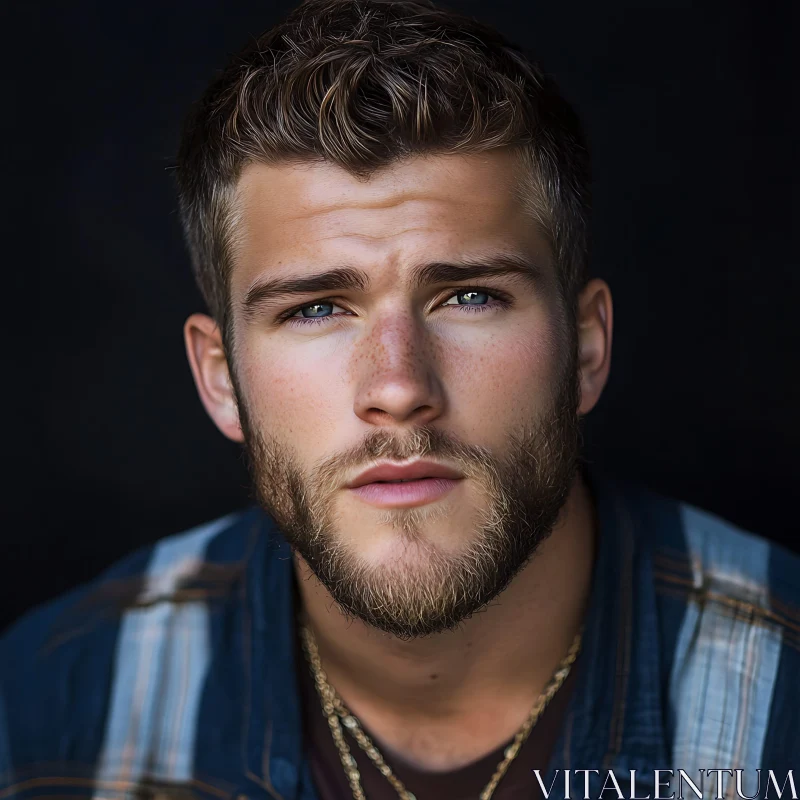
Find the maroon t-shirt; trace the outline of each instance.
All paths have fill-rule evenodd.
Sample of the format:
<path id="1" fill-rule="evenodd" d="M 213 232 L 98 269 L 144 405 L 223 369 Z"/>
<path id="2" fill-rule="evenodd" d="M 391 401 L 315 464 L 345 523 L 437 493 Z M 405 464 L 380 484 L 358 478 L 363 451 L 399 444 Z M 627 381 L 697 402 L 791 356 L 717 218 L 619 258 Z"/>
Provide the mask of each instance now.
<path id="1" fill-rule="evenodd" d="M 539 768 L 543 781 L 555 741 L 559 736 L 581 658 L 579 654 L 567 678 L 548 705 L 495 791 L 492 800 L 537 800 L 543 796 L 533 770 Z M 300 691 L 303 707 L 304 743 L 310 758 L 312 774 L 320 800 L 346 800 L 353 796 L 326 718 L 323 712 L 308 664 L 300 650 L 298 657 Z M 462 768 L 446 772 L 426 772 L 383 756 L 404 786 L 420 800 L 476 800 L 491 778 L 504 755 L 510 740 L 488 755 Z M 345 733 L 350 750 L 357 763 L 363 789 L 368 800 L 397 800 L 398 794 L 349 733 Z M 364 731 L 375 741 L 369 731 Z"/>

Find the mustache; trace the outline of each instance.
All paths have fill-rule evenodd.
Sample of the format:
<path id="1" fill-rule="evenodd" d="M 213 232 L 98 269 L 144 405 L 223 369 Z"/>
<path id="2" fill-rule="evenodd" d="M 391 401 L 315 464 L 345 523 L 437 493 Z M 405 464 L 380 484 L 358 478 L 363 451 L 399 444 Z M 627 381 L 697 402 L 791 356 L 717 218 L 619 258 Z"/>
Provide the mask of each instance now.
<path id="1" fill-rule="evenodd" d="M 438 458 L 450 462 L 459 467 L 466 477 L 477 477 L 485 474 L 487 464 L 493 460 L 489 450 L 480 446 L 464 443 L 445 430 L 432 426 L 421 426 L 400 437 L 386 430 L 378 429 L 370 432 L 359 445 L 346 452 L 330 456 L 311 469 L 312 482 L 324 491 L 334 491 L 342 485 L 344 476 L 352 473 L 376 460 L 404 461 L 421 458 Z"/>

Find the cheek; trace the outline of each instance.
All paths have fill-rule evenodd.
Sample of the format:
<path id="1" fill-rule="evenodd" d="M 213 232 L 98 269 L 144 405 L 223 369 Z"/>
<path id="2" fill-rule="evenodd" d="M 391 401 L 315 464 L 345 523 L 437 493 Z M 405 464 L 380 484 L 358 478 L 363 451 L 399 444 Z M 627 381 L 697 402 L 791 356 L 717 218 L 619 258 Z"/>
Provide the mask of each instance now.
<path id="1" fill-rule="evenodd" d="M 341 422 L 341 404 L 336 400 L 344 391 L 341 366 L 331 355 L 322 354 L 311 347 L 304 350 L 270 347 L 268 342 L 251 342 L 239 349 L 240 377 L 253 421 L 262 430 L 284 440 L 290 437 L 295 441 L 322 442 L 321 430 L 334 431 L 336 422 Z"/>
<path id="2" fill-rule="evenodd" d="M 444 376 L 446 387 L 454 404 L 461 406 L 463 415 L 484 428 L 494 422 L 500 428 L 505 428 L 510 420 L 537 414 L 546 408 L 553 382 L 557 374 L 556 353 L 551 325 L 545 320 L 537 320 L 531 323 L 521 324 L 500 332 L 483 342 L 480 349 L 462 346 L 448 353 L 444 363 L 453 365 Z"/>

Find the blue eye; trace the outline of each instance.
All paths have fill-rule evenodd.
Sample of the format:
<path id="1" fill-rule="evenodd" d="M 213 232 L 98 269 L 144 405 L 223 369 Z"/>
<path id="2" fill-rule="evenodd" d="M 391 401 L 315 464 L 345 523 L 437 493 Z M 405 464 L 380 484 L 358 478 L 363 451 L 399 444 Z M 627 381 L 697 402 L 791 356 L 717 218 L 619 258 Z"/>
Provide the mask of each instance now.
<path id="1" fill-rule="evenodd" d="M 488 304 L 489 293 L 485 291 L 480 291 L 473 289 L 469 290 L 463 291 L 454 294 L 453 297 L 458 298 L 469 296 L 471 299 L 464 304 L 458 303 L 458 305 L 480 305 L 479 300 L 481 298 L 485 298 Z M 477 301 L 473 303 L 472 300 L 477 298 Z M 446 303 L 442 305 L 450 305 Z"/>
<path id="2" fill-rule="evenodd" d="M 329 302 L 321 301 L 323 302 L 318 302 L 304 306 L 297 311 L 303 311 L 306 309 L 318 309 L 322 308 L 326 306 L 333 306 L 334 304 Z M 315 318 L 327 315 L 323 314 L 312 314 L 310 318 Z"/>
<path id="3" fill-rule="evenodd" d="M 333 316 L 332 312 L 329 314 L 317 313 L 321 308 L 323 312 L 326 307 L 335 308 L 336 304 L 328 300 L 319 300 L 309 304 L 302 306 L 290 313 L 289 317 L 285 318 L 284 322 L 294 325 L 320 324 Z M 313 310 L 311 316 L 305 317 L 298 317 L 294 315 L 302 313 L 309 309 Z"/>

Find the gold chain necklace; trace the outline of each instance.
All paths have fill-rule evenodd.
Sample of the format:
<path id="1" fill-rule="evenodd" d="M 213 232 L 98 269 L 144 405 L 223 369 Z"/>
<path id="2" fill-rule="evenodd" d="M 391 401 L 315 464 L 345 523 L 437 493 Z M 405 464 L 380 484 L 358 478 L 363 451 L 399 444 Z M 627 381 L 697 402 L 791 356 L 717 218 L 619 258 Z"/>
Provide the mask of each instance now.
<path id="1" fill-rule="evenodd" d="M 322 667 L 316 641 L 310 629 L 301 624 L 301 636 L 305 655 L 313 674 L 316 688 L 346 775 L 350 785 L 354 800 L 367 800 L 361 784 L 357 763 L 351 752 L 344 735 L 343 726 L 349 731 L 361 748 L 394 788 L 402 800 L 416 800 L 415 796 L 407 790 L 385 761 L 375 745 L 363 730 L 355 716 L 351 714 L 333 687 L 328 683 L 326 673 Z M 583 631 L 581 627 L 564 659 L 560 663 L 541 695 L 537 699 L 527 718 L 516 734 L 513 741 L 504 751 L 504 758 L 498 765 L 494 774 L 479 796 L 479 800 L 490 800 L 497 786 L 550 701 L 567 677 L 580 649 Z"/>

